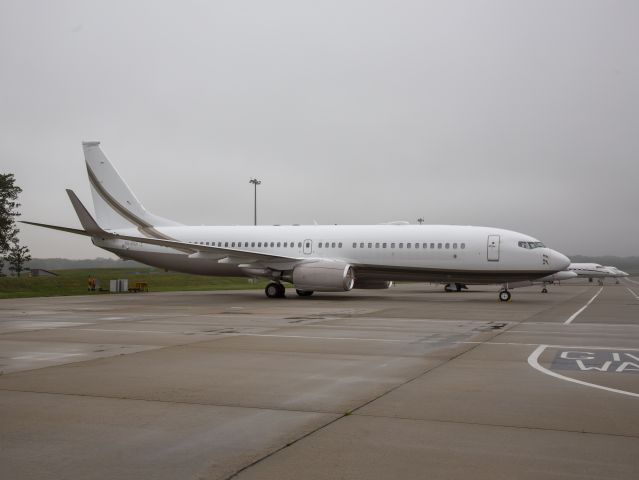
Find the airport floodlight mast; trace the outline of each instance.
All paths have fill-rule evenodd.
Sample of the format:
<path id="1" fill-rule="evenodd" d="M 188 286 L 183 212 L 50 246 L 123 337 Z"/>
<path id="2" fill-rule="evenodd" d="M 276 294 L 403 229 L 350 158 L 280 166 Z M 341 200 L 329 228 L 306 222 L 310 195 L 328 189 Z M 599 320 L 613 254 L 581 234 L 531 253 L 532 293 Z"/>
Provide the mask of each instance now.
<path id="1" fill-rule="evenodd" d="M 261 184 L 261 181 L 255 178 L 251 178 L 249 182 L 249 183 L 254 184 L 254 225 L 257 225 L 257 186 Z"/>

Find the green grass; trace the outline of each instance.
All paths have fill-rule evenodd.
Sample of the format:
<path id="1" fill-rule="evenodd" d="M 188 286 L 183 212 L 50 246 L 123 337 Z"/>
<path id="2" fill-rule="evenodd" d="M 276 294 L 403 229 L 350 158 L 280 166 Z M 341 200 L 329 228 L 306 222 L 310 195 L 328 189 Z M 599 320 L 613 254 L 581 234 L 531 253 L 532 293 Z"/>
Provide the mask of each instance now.
<path id="1" fill-rule="evenodd" d="M 247 289 L 265 288 L 266 282 L 249 283 L 248 278 L 240 277 L 217 277 L 193 275 L 170 272 L 166 272 L 151 268 L 96 268 L 88 269 L 56 270 L 58 277 L 32 277 L 25 275 L 19 277 L 0 277 L 0 299 L 13 298 L 39 297 L 81 295 L 97 295 L 109 292 L 87 292 L 87 281 L 90 276 L 101 280 L 101 288 L 108 290 L 110 279 L 128 278 L 130 288 L 137 282 L 148 282 L 150 292 L 175 291 L 201 291 Z"/>

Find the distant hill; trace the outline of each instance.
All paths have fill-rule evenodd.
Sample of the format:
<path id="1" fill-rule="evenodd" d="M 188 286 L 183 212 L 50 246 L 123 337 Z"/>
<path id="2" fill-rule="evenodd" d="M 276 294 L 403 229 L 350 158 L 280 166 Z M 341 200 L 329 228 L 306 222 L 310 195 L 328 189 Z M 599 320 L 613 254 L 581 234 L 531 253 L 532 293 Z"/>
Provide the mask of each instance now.
<path id="1" fill-rule="evenodd" d="M 134 261 L 99 257 L 94 259 L 82 259 L 78 260 L 59 258 L 41 258 L 33 259 L 27 264 L 28 268 L 39 268 L 49 270 L 83 269 L 94 268 L 136 268 L 145 267 L 145 265 Z M 639 275 L 639 256 L 626 257 L 610 256 L 597 256 L 569 255 L 569 258 L 576 263 L 598 263 L 602 265 L 611 265 L 634 275 Z M 5 264 L 5 274 L 7 269 Z"/>
<path id="2" fill-rule="evenodd" d="M 85 269 L 92 268 L 132 268 L 145 267 L 145 265 L 134 261 L 98 257 L 94 259 L 79 259 L 79 260 L 59 258 L 36 258 L 27 263 L 27 268 L 37 268 L 49 270 Z"/>

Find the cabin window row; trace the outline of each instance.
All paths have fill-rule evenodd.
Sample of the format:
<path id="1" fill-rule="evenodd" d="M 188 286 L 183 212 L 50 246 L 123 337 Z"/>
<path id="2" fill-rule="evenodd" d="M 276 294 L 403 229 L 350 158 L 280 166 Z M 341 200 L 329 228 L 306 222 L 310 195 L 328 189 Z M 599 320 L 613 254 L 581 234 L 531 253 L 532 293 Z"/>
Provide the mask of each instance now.
<path id="1" fill-rule="evenodd" d="M 393 249 L 397 248 L 402 249 L 421 249 L 444 249 L 466 249 L 466 243 L 448 242 L 434 242 L 430 243 L 426 242 L 421 243 L 419 242 L 402 242 L 398 243 L 392 242 L 353 242 L 352 247 L 361 249 L 368 248 L 389 248 Z"/>
<path id="2" fill-rule="evenodd" d="M 353 242 L 352 247 L 354 249 L 376 248 L 423 249 L 465 249 L 466 243 L 448 242 L 422 242 L 424 243 L 416 242 Z M 209 241 L 211 242 L 200 241 L 191 243 L 209 246 L 227 248 L 270 248 L 295 248 L 296 242 L 238 242 L 221 242 Z M 318 248 L 343 248 L 342 242 L 317 242 Z M 297 242 L 297 248 L 302 248 L 302 242 Z"/>
<path id="3" fill-rule="evenodd" d="M 293 248 L 295 247 L 295 242 L 225 242 L 206 242 L 203 241 L 199 242 L 191 242 L 197 244 L 216 247 L 233 248 L 253 248 L 257 247 L 260 248 L 264 247 Z M 297 243 L 298 248 L 302 248 L 302 241 Z"/>

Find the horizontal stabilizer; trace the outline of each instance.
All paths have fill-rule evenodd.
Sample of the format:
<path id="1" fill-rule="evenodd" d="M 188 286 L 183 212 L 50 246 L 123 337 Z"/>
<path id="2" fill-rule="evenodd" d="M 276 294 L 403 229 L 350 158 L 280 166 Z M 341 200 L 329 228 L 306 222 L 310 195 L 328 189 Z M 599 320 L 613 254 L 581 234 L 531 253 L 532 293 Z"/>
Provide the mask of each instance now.
<path id="1" fill-rule="evenodd" d="M 77 234 L 87 236 L 92 236 L 92 234 L 87 232 L 88 231 L 73 228 L 58 226 L 46 224 L 27 221 L 19 221 L 19 223 L 27 224 L 42 227 L 61 231 L 69 233 Z"/>
<path id="2" fill-rule="evenodd" d="M 91 235 L 103 235 L 107 233 L 100 227 L 87 210 L 73 191 L 68 188 L 66 191 L 75 210 L 80 222 L 87 233 Z"/>

